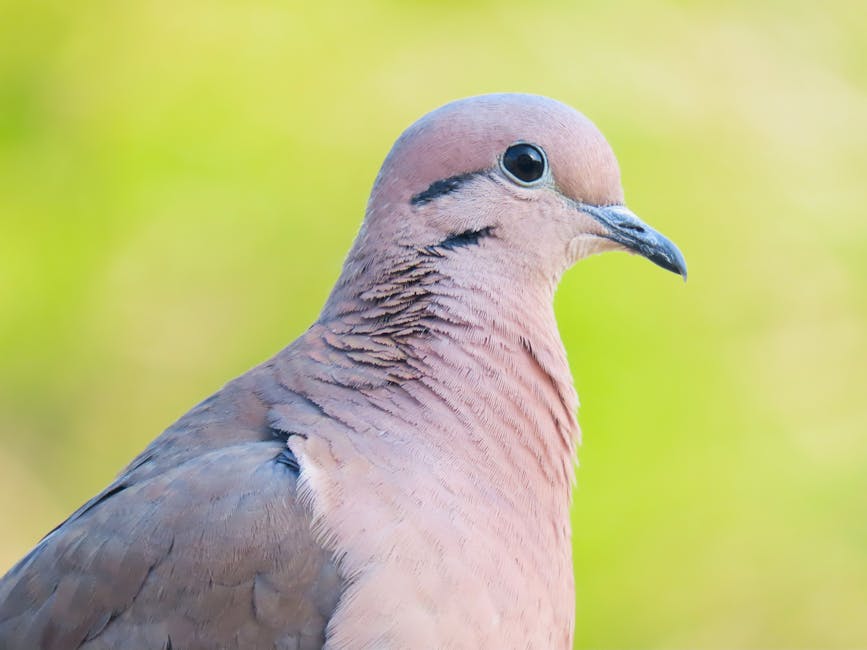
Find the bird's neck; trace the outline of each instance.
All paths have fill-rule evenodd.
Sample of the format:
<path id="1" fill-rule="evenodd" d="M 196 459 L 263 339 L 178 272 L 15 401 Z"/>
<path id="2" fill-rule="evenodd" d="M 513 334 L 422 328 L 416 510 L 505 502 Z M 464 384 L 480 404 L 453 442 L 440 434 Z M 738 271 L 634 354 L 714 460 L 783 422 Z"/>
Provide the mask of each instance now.
<path id="1" fill-rule="evenodd" d="M 513 272 L 489 263 L 470 269 L 460 267 L 473 257 L 455 258 L 412 256 L 391 263 L 387 272 L 374 275 L 365 285 L 356 277 L 339 285 L 310 334 L 340 349 L 360 381 L 375 383 L 380 380 L 386 393 L 398 389 L 423 396 L 416 401 L 417 416 L 442 417 L 445 409 L 461 422 L 468 435 L 489 436 L 488 447 L 502 450 L 502 461 L 511 464 L 520 454 L 533 453 L 547 482 L 558 484 L 567 496 L 571 485 L 578 429 L 575 417 L 577 398 L 553 311 L 553 296 L 557 279 L 514 277 Z"/>

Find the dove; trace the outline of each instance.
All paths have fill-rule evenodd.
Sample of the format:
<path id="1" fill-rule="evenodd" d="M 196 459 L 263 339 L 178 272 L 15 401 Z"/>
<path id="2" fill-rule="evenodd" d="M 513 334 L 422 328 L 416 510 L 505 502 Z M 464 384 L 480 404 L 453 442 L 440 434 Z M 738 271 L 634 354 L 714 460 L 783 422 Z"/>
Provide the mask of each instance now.
<path id="1" fill-rule="evenodd" d="M 213 648 L 239 649 L 572 648 L 575 604 L 569 511 L 578 439 L 577 397 L 553 310 L 553 295 L 563 272 L 588 255 L 615 250 L 633 252 L 686 278 L 686 264 L 678 248 L 625 207 L 617 160 L 601 132 L 581 113 L 553 99 L 527 94 L 491 94 L 456 100 L 424 116 L 399 136 L 376 177 L 361 228 L 319 317 L 299 338 L 189 411 L 161 434 L 104 489 L 48 534 L 0 582 L 0 646 L 6 649 Z"/>

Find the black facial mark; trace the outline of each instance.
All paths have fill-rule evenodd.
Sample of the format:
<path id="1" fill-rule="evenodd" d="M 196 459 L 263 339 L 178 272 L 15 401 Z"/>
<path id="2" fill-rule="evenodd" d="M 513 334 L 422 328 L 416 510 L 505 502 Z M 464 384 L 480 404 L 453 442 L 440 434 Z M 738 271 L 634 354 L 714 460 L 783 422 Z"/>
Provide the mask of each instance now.
<path id="1" fill-rule="evenodd" d="M 480 240 L 484 238 L 493 236 L 493 228 L 489 226 L 476 230 L 469 230 L 459 233 L 451 235 L 437 245 L 437 248 L 448 250 L 452 250 L 463 247 L 478 245 Z"/>
<path id="2" fill-rule="evenodd" d="M 441 196 L 449 194 L 457 190 L 468 181 L 477 175 L 480 172 L 468 172 L 433 182 L 427 189 L 411 197 L 410 203 L 414 206 L 424 205 Z"/>

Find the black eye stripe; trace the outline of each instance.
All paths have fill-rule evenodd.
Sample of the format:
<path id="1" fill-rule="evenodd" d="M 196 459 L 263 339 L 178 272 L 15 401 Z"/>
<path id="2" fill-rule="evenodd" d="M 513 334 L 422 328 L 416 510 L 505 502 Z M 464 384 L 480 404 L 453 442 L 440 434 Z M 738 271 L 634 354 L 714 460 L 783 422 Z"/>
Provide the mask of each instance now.
<path id="1" fill-rule="evenodd" d="M 531 184 L 541 179 L 545 174 L 547 163 L 545 156 L 541 149 L 529 143 L 516 143 L 507 148 L 502 157 L 501 162 L 503 169 L 515 180 L 522 184 Z"/>
<path id="2" fill-rule="evenodd" d="M 470 172 L 446 178 L 435 181 L 425 190 L 411 197 L 410 203 L 415 206 L 426 204 L 444 195 L 450 194 L 458 190 L 467 182 L 480 174 L 480 172 Z"/>

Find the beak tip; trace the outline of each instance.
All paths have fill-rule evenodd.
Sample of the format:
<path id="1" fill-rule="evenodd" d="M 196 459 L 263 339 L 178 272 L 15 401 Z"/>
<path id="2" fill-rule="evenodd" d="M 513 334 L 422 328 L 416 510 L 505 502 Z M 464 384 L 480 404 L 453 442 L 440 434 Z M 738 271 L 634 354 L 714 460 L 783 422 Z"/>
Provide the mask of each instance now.
<path id="1" fill-rule="evenodd" d="M 674 244 L 664 238 L 660 237 L 664 242 L 662 246 L 644 255 L 650 260 L 661 267 L 682 277 L 685 283 L 688 277 L 687 265 L 683 256 Z"/>
<path id="2" fill-rule="evenodd" d="M 676 266 L 675 270 L 683 279 L 684 283 L 686 283 L 688 279 L 688 272 L 686 263 L 684 259 L 681 254 L 676 262 Z"/>
<path id="3" fill-rule="evenodd" d="M 658 248 L 654 251 L 655 255 L 650 255 L 649 258 L 656 263 L 666 269 L 681 276 L 686 284 L 688 276 L 687 264 L 683 255 L 679 249 L 674 243 L 660 235 L 659 238 Z"/>
<path id="4" fill-rule="evenodd" d="M 679 273 L 682 277 L 685 284 L 688 279 L 688 273 L 687 266 L 685 260 L 681 254 L 679 253 L 677 263 Z"/>

